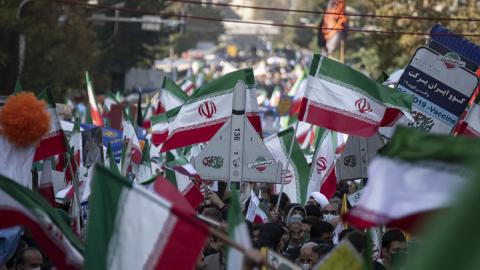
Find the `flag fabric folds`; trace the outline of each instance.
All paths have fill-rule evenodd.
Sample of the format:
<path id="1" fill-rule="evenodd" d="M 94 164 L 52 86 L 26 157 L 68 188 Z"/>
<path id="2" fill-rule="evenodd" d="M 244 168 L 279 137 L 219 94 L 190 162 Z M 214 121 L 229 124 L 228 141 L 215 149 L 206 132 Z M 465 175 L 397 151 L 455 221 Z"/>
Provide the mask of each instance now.
<path id="1" fill-rule="evenodd" d="M 335 157 L 336 149 L 332 131 L 324 129 L 319 129 L 319 134 L 317 138 L 315 154 L 311 164 L 310 172 L 308 180 L 308 186 L 307 195 L 313 192 L 320 192 L 325 195 L 328 199 L 332 198 L 335 193 L 337 181 L 335 171 Z"/>
<path id="2" fill-rule="evenodd" d="M 56 112 L 56 106 L 49 88 L 40 93 L 38 98 L 46 101 L 50 115 L 50 130 L 39 143 L 36 149 L 33 161 L 37 161 L 41 160 L 57 155 L 62 154 L 67 152 L 67 147 L 63 131 L 61 127 L 60 121 Z"/>
<path id="3" fill-rule="evenodd" d="M 89 102 L 90 116 L 91 114 L 92 123 L 97 126 L 103 127 L 104 125 L 102 116 L 97 103 L 95 99 L 95 95 L 91 79 L 88 72 L 85 72 L 85 76 L 87 87 L 87 91 Z"/>
<path id="4" fill-rule="evenodd" d="M 293 140 L 293 147 L 291 155 L 291 160 L 287 170 L 284 169 L 287 164 L 290 146 L 294 132 L 293 128 L 291 127 L 265 139 L 264 142 L 270 152 L 276 160 L 281 161 L 283 166 L 282 179 L 284 186 L 283 192 L 287 194 L 292 203 L 304 203 L 307 195 L 308 175 L 309 166 L 299 145 L 296 139 Z M 277 192 L 280 190 L 280 185 L 276 185 Z"/>
<path id="5" fill-rule="evenodd" d="M 346 221 L 359 228 L 365 228 L 384 225 L 410 230 L 430 212 L 450 206 L 452 201 L 467 184 L 470 173 L 466 166 L 472 161 L 478 161 L 480 150 L 480 142 L 468 138 L 431 135 L 399 126 L 390 143 L 380 150 L 378 156 L 373 159 L 368 169 L 369 179 L 357 204 L 344 217 Z"/>
<path id="6" fill-rule="evenodd" d="M 303 121 L 329 129 L 347 134 L 365 137 L 369 137 L 376 133 L 380 126 L 391 126 L 402 114 L 411 119 L 410 111 L 412 106 L 413 97 L 377 83 L 361 73 L 345 65 L 315 53 L 311 66 L 308 78 L 307 87 L 301 106 L 299 114 L 299 120 Z"/>
<path id="7" fill-rule="evenodd" d="M 38 194 L 24 187 L 5 177 L 0 176 L 0 228 L 6 228 L 18 225 L 22 225 L 30 229 L 36 242 L 42 249 L 51 261 L 55 264 L 58 269 L 82 269 L 83 261 L 83 247 L 79 240 L 74 236 L 70 228 L 62 219 L 53 207 Z"/>
<path id="8" fill-rule="evenodd" d="M 233 91 L 235 84 L 240 80 L 244 82 L 247 87 L 246 115 L 257 132 L 261 132 L 261 128 L 258 105 L 256 98 L 255 82 L 253 74 L 253 69 L 243 69 L 227 74 L 222 77 L 207 84 L 200 88 L 181 106 L 167 112 L 168 126 L 168 136 L 161 149 L 162 152 L 210 140 L 213 136 L 231 116 L 232 109 Z"/>
<path id="9" fill-rule="evenodd" d="M 161 184 L 162 188 L 157 190 L 157 194 L 152 193 L 139 185 L 134 184 L 100 166 L 96 166 L 93 178 L 93 192 L 90 199 L 91 210 L 89 216 L 89 221 L 86 245 L 86 254 L 85 269 L 193 269 L 207 237 L 207 230 L 203 224 L 194 219 L 195 212 L 181 194 L 170 184 L 165 179 L 157 180 L 155 184 Z"/>
<path id="10" fill-rule="evenodd" d="M 231 202 L 230 206 L 228 210 L 228 220 L 229 228 L 228 226 L 229 234 L 230 238 L 242 246 L 247 249 L 252 247 L 250 236 L 246 223 L 244 221 L 244 217 L 242 214 L 238 196 L 236 191 L 232 189 L 230 199 L 231 197 Z M 227 257 L 227 262 L 226 269 L 229 270 L 238 269 L 242 269 L 244 261 L 244 255 L 236 249 L 229 247 Z"/>

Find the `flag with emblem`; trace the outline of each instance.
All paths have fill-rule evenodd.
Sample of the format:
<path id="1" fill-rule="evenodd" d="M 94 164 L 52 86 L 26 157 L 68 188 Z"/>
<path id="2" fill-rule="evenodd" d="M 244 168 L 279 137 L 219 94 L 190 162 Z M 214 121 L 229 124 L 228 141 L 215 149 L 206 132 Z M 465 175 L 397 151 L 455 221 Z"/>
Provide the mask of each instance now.
<path id="1" fill-rule="evenodd" d="M 336 138 L 333 138 L 335 134 L 329 130 L 320 128 L 316 144 L 316 148 L 311 165 L 308 181 L 308 189 L 307 194 L 314 192 L 320 192 L 325 195 L 328 199 L 332 198 L 335 193 L 337 181 L 335 171 Z"/>
<path id="2" fill-rule="evenodd" d="M 429 134 L 419 131 L 399 126 L 396 131 L 390 143 L 380 150 L 368 167 L 368 181 L 357 204 L 343 217 L 346 221 L 358 228 L 365 228 L 384 225 L 409 230 L 415 227 L 434 211 L 450 207 L 455 199 L 463 195 L 462 191 L 468 185 L 471 174 L 470 166 L 477 166 L 480 155 L 480 141 L 469 138 Z"/>
<path id="3" fill-rule="evenodd" d="M 104 126 L 103 119 L 97 103 L 95 97 L 95 95 L 91 79 L 88 72 L 85 72 L 85 75 L 87 87 L 87 91 L 89 102 L 89 107 L 92 121 L 94 125 L 102 127 Z"/>
<path id="4" fill-rule="evenodd" d="M 210 82 L 197 90 L 183 105 L 167 112 L 168 130 L 169 128 L 168 136 L 163 145 L 161 150 L 162 152 L 210 140 L 229 118 L 232 112 L 233 90 L 236 83 L 240 80 L 244 82 L 247 88 L 246 103 L 246 114 L 252 125 L 259 132 L 261 132 L 261 128 L 258 105 L 256 98 L 255 82 L 252 68 L 248 68 L 229 73 L 218 79 Z"/>
<path id="5" fill-rule="evenodd" d="M 32 191 L 5 177 L 0 176 L 0 229 L 7 228 L 18 225 L 28 228 L 36 243 L 55 266 L 59 269 L 83 269 L 83 247 L 80 241 L 74 235 L 70 228 L 59 215 L 57 211 L 37 193 Z"/>
<path id="6" fill-rule="evenodd" d="M 60 121 L 56 112 L 56 106 L 51 93 L 48 88 L 39 94 L 38 98 L 43 100 L 47 103 L 48 109 L 50 116 L 50 129 L 48 133 L 43 137 L 37 146 L 34 157 L 34 162 L 48 158 L 56 155 L 63 154 L 67 152 L 67 147 L 65 139 L 64 133 L 61 127 Z"/>
<path id="7" fill-rule="evenodd" d="M 458 130 L 458 134 L 474 137 L 480 137 L 480 96 L 477 96 L 476 100 L 475 101 L 472 105 L 467 114 L 465 118 L 460 124 Z"/>
<path id="8" fill-rule="evenodd" d="M 284 183 L 284 187 L 283 191 L 288 195 L 292 203 L 305 203 L 305 199 L 307 195 L 308 173 L 309 167 L 302 151 L 296 139 L 293 139 L 293 146 L 290 163 L 287 169 L 282 171 L 282 180 Z M 275 159 L 282 162 L 284 169 L 289 158 L 289 152 L 290 146 L 294 132 L 292 127 L 287 129 L 265 139 L 264 142 L 268 149 Z M 276 185 L 277 192 L 280 189 L 280 185 Z"/>
<path id="9" fill-rule="evenodd" d="M 321 127 L 348 134 L 365 137 L 369 137 L 376 133 L 380 126 L 391 126 L 402 114 L 413 120 L 410 114 L 413 99 L 412 95 L 405 94 L 377 83 L 360 72 L 329 58 L 316 54 L 313 58 L 308 78 L 307 86 L 299 114 L 299 120 L 305 121 Z"/>
<path id="10" fill-rule="evenodd" d="M 84 269 L 113 269 L 117 270 L 128 269 L 181 269 L 189 270 L 195 267 L 198 257 L 208 236 L 207 227 L 195 218 L 196 213 L 185 199 L 176 189 L 164 179 L 157 179 L 154 185 L 162 185 L 161 189 L 155 188 L 156 194 L 147 190 L 140 185 L 135 184 L 103 167 L 96 165 L 92 182 L 93 183 L 92 194 L 89 201 L 90 209 L 87 232 L 85 262 Z"/>

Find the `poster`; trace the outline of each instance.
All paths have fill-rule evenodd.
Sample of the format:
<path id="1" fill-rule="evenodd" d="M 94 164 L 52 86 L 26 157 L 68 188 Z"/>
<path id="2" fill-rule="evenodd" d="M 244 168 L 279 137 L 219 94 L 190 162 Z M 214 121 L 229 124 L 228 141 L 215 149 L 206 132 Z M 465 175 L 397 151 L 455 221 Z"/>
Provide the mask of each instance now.
<path id="1" fill-rule="evenodd" d="M 103 162 L 102 134 L 102 130 L 99 126 L 91 129 L 82 131 L 81 133 L 82 137 L 82 153 L 83 165 L 86 167 L 91 167 L 94 163 L 99 162 Z"/>
<path id="2" fill-rule="evenodd" d="M 396 88 L 400 91 L 414 95 L 412 110 L 412 115 L 415 121 L 408 123 L 409 127 L 421 129 L 427 132 L 442 134 L 450 134 L 464 111 L 477 85 L 478 80 L 474 73 L 467 68 L 470 66 L 468 60 L 461 57 L 458 54 L 447 49 L 438 44 L 431 42 L 431 47 L 443 52 L 439 53 L 431 48 L 423 47 L 419 47 L 401 77 Z"/>

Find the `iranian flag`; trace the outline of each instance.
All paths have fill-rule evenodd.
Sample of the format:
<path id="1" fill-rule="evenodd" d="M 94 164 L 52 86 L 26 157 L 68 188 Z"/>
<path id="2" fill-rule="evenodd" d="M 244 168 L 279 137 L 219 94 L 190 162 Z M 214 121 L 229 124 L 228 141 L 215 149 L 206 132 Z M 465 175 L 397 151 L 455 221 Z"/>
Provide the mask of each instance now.
<path id="1" fill-rule="evenodd" d="M 146 141 L 144 147 L 143 147 L 141 163 L 138 165 L 138 169 L 136 172 L 136 180 L 137 182 L 141 182 L 145 181 L 149 179 L 153 176 L 153 174 L 150 157 L 150 147 L 148 141 Z"/>
<path id="2" fill-rule="evenodd" d="M 290 163 L 287 169 L 285 170 L 289 155 L 290 144 L 291 144 L 294 131 L 292 127 L 287 129 L 265 139 L 264 142 L 270 152 L 276 160 L 282 162 L 283 169 L 282 174 L 282 180 L 284 183 L 284 187 L 283 191 L 288 195 L 292 203 L 299 203 L 304 204 L 307 195 L 308 175 L 309 166 L 299 145 L 296 139 L 293 140 L 293 146 Z M 281 185 L 276 185 L 276 191 L 280 190 Z"/>
<path id="3" fill-rule="evenodd" d="M 197 209 L 204 200 L 204 196 L 201 190 L 201 177 L 193 166 L 186 158 L 182 156 L 177 159 L 164 163 L 164 169 L 168 171 L 172 171 L 175 173 L 167 173 L 167 178 L 170 177 L 170 182 L 175 182 L 178 188 L 186 199 L 191 204 L 194 209 Z"/>
<path id="4" fill-rule="evenodd" d="M 168 135 L 168 124 L 166 112 L 161 114 L 155 115 L 150 118 L 151 126 L 151 135 L 152 133 L 151 141 L 153 145 L 158 146 L 162 144 L 167 139 Z"/>
<path id="5" fill-rule="evenodd" d="M 315 154 L 311 164 L 309 177 L 308 180 L 308 187 L 307 194 L 314 192 L 321 192 L 328 199 L 332 198 L 335 193 L 337 181 L 335 172 L 336 142 L 333 137 L 332 131 L 325 129 L 319 129 L 319 134 L 317 138 Z"/>
<path id="6" fill-rule="evenodd" d="M 38 191 L 51 205 L 55 207 L 56 206 L 55 201 L 55 195 L 53 182 L 52 163 L 50 160 L 46 160 L 43 162 L 43 166 L 40 179 L 39 180 L 38 187 Z"/>
<path id="7" fill-rule="evenodd" d="M 85 72 L 85 75 L 87 87 L 87 92 L 89 101 L 91 118 L 94 125 L 102 127 L 104 126 L 103 119 L 97 103 L 95 99 L 94 88 L 93 90 L 92 82 L 91 80 L 88 72 Z"/>
<path id="8" fill-rule="evenodd" d="M 477 165 L 480 155 L 480 142 L 469 138 L 438 135 L 431 135 L 403 127 L 398 127 L 391 142 L 382 148 L 370 164 L 368 170 L 369 179 L 357 204 L 343 217 L 346 221 L 358 228 L 365 228 L 385 225 L 410 230 L 429 213 L 451 206 L 452 200 L 462 195 L 459 193 L 468 182 L 466 178 L 471 172 L 464 167 L 470 162 Z"/>
<path id="9" fill-rule="evenodd" d="M 191 96 L 193 93 L 196 87 L 195 83 L 191 80 L 189 79 L 185 79 L 187 80 L 183 80 L 180 84 L 180 87 L 181 89 L 186 95 Z"/>
<path id="10" fill-rule="evenodd" d="M 315 127 L 311 124 L 304 122 L 300 121 L 296 130 L 295 134 L 298 141 L 302 149 L 307 149 L 312 145 L 314 144 L 315 140 Z"/>
<path id="11" fill-rule="evenodd" d="M 157 180 L 155 184 L 161 185 L 162 189 L 156 189 L 157 195 L 100 166 L 96 166 L 93 179 L 93 192 L 88 203 L 91 205 L 87 230 L 85 269 L 113 269 L 117 270 L 126 269 L 193 269 L 207 237 L 207 228 L 195 218 L 195 212 L 181 194 L 164 179 Z"/>
<path id="12" fill-rule="evenodd" d="M 178 86 L 169 78 L 165 76 L 162 89 L 161 89 L 157 105 L 156 106 L 155 114 L 163 113 L 182 105 L 188 99 L 188 95 Z"/>
<path id="13" fill-rule="evenodd" d="M 315 53 L 310 70 L 306 90 L 299 113 L 299 120 L 307 122 L 332 130 L 352 135 L 367 137 L 374 135 L 380 127 L 393 125 L 402 114 L 413 120 L 410 114 L 413 96 L 402 93 L 377 83 L 361 73 L 345 65 Z"/>
<path id="14" fill-rule="evenodd" d="M 65 139 L 64 133 L 61 127 L 60 121 L 56 112 L 56 106 L 49 88 L 40 93 L 38 98 L 46 101 L 48 107 L 48 111 L 50 115 L 50 130 L 39 143 L 36 149 L 33 161 L 35 162 L 41 160 L 57 155 L 63 154 L 67 152 L 67 147 Z"/>
<path id="15" fill-rule="evenodd" d="M 252 125 L 259 132 L 261 132 L 261 126 L 257 101 L 256 97 L 255 82 L 252 68 L 248 68 L 229 73 L 220 78 L 209 83 L 200 88 L 181 106 L 167 112 L 168 124 L 168 136 L 162 147 L 161 151 L 164 152 L 181 147 L 204 142 L 210 140 L 213 136 L 231 116 L 232 109 L 233 91 L 236 83 L 240 80 L 246 83 L 247 91 L 246 114 Z"/>
<path id="16" fill-rule="evenodd" d="M 252 242 L 251 244 L 250 234 L 246 224 L 244 221 L 244 217 L 242 214 L 238 196 L 236 191 L 232 190 L 230 194 L 230 198 L 231 202 L 228 212 L 227 216 L 228 220 L 228 230 L 230 238 L 243 247 L 247 249 L 252 248 Z M 229 248 L 227 255 L 227 261 L 226 270 L 243 269 L 244 259 L 244 255 L 239 251 L 233 248 Z"/>
<path id="17" fill-rule="evenodd" d="M 82 269 L 83 261 L 83 247 L 79 240 L 76 238 L 70 228 L 58 214 L 56 210 L 38 194 L 24 187 L 5 177 L 0 176 L 0 228 L 6 228 L 19 225 L 25 226 L 30 230 L 35 241 L 43 251 L 58 269 Z"/>
<path id="18" fill-rule="evenodd" d="M 132 155 L 131 160 L 136 164 L 140 164 L 142 157 L 142 153 L 139 141 L 134 128 L 129 120 L 124 120 L 123 123 L 123 139 L 127 141 L 130 141 L 132 147 L 131 148 Z"/>
<path id="19" fill-rule="evenodd" d="M 191 182 L 190 178 L 196 179 L 200 179 L 200 177 L 195 169 L 192 164 L 188 161 L 186 157 L 182 156 L 175 159 L 174 155 L 169 151 L 166 156 L 167 162 L 162 166 L 166 172 L 166 176 L 169 181 L 173 183 L 177 186 L 178 190 L 183 191 L 189 186 Z"/>
<path id="20" fill-rule="evenodd" d="M 477 97 L 464 120 L 463 120 L 459 126 L 458 130 L 458 134 L 459 134 L 472 137 L 480 137 L 480 96 L 478 97 Z"/>

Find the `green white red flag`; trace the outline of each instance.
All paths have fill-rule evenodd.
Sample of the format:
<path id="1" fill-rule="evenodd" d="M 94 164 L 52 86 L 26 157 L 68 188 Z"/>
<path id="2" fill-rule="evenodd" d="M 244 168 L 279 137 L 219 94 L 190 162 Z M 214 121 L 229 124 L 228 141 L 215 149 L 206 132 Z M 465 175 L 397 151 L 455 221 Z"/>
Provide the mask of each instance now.
<path id="1" fill-rule="evenodd" d="M 167 139 L 168 135 L 168 122 L 166 113 L 160 113 L 162 114 L 155 115 L 150 118 L 151 126 L 151 135 L 152 133 L 151 141 L 153 145 L 158 146 L 162 144 Z"/>
<path id="2" fill-rule="evenodd" d="M 314 156 L 311 164 L 308 185 L 307 194 L 314 192 L 321 192 L 328 199 L 332 198 L 335 193 L 337 181 L 335 171 L 336 145 L 336 137 L 334 141 L 334 135 L 332 131 L 325 129 L 319 128 Z"/>
<path id="3" fill-rule="evenodd" d="M 236 191 L 232 190 L 230 194 L 230 199 L 231 203 L 228 210 L 228 229 L 230 238 L 243 247 L 247 249 L 252 248 L 252 242 L 251 244 L 250 234 L 246 224 L 244 220 L 241 209 L 238 196 Z M 227 255 L 227 261 L 226 270 L 243 269 L 244 259 L 244 255 L 240 252 L 233 248 L 229 248 Z"/>
<path id="4" fill-rule="evenodd" d="M 299 145 L 295 138 L 293 141 L 293 146 L 290 163 L 287 170 L 283 169 L 282 174 L 282 180 L 284 184 L 283 192 L 287 194 L 292 203 L 305 203 L 305 199 L 307 195 L 308 175 L 309 166 Z M 277 161 L 281 161 L 284 168 L 286 166 L 289 156 L 290 143 L 292 142 L 293 128 L 289 128 L 265 139 L 264 142 L 270 152 Z M 276 190 L 279 191 L 281 185 L 276 185 Z"/>
<path id="5" fill-rule="evenodd" d="M 191 80 L 189 79 L 185 79 L 187 80 L 183 80 L 180 84 L 180 87 L 181 89 L 186 95 L 191 96 L 193 93 L 196 87 L 195 83 Z"/>
<path id="6" fill-rule="evenodd" d="M 183 105 L 188 98 L 188 95 L 184 93 L 180 87 L 176 85 L 174 81 L 167 77 L 165 77 L 162 89 L 161 88 L 159 99 L 156 108 L 155 114 L 158 114 L 166 112 L 179 106 Z"/>
<path id="7" fill-rule="evenodd" d="M 468 183 L 471 172 L 468 168 L 473 164 L 477 166 L 480 150 L 480 142 L 469 138 L 440 135 L 432 135 L 404 127 L 397 127 L 391 142 L 381 149 L 378 154 L 371 162 L 368 169 L 369 178 L 358 203 L 343 217 L 346 221 L 358 228 L 365 228 L 385 225 L 410 230 L 430 212 L 451 206 L 454 199 L 462 195 L 460 193 Z"/>
<path id="8" fill-rule="evenodd" d="M 91 79 L 88 72 L 85 72 L 85 75 L 87 87 L 87 93 L 88 95 L 90 112 L 93 124 L 97 126 L 103 127 L 104 125 L 102 116 L 97 103 L 95 99 L 95 95 Z"/>
<path id="9" fill-rule="evenodd" d="M 376 133 L 379 127 L 390 126 L 397 121 L 402 114 L 413 120 L 410 114 L 413 97 L 382 85 L 372 80 L 363 74 L 345 65 L 326 57 L 315 54 L 310 68 L 306 90 L 299 113 L 299 120 L 307 122 L 332 130 L 348 134 L 365 137 L 369 137 Z"/>
<path id="10" fill-rule="evenodd" d="M 131 160 L 136 164 L 140 164 L 141 162 L 142 157 L 142 153 L 139 141 L 134 128 L 130 121 L 128 120 L 124 120 L 123 123 L 123 136 L 124 140 L 129 141 L 131 144 L 131 155 L 132 153 Z"/>
<path id="11" fill-rule="evenodd" d="M 60 121 L 56 112 L 56 106 L 51 93 L 48 88 L 39 94 L 38 98 L 43 100 L 47 103 L 48 109 L 50 116 L 50 128 L 49 132 L 45 135 L 39 143 L 36 149 L 33 161 L 37 161 L 45 159 L 56 155 L 63 154 L 67 152 L 67 147 L 65 138 L 64 133 L 61 127 Z"/>
<path id="12" fill-rule="evenodd" d="M 162 189 L 155 189 L 156 194 L 149 191 L 100 166 L 96 166 L 93 179 L 93 191 L 89 202 L 91 206 L 90 210 L 86 246 L 86 254 L 85 269 L 113 269 L 117 270 L 126 269 L 193 269 L 209 232 L 204 224 L 195 219 L 195 212 L 181 194 L 165 179 L 156 180 L 155 185 L 161 185 Z"/>
<path id="13" fill-rule="evenodd" d="M 473 137 L 480 137 L 480 97 L 477 97 L 477 98 L 469 110 L 465 118 L 460 124 L 458 130 L 458 134 Z"/>
<path id="14" fill-rule="evenodd" d="M 70 228 L 57 213 L 55 209 L 38 194 L 5 177 L 0 176 L 0 228 L 6 228 L 19 225 L 29 228 L 35 241 L 53 263 L 59 269 L 83 269 L 83 247 L 79 240 L 76 238 Z"/>
<path id="15" fill-rule="evenodd" d="M 168 136 L 163 145 L 161 151 L 164 152 L 181 147 L 204 142 L 210 140 L 229 118 L 232 112 L 233 90 L 236 83 L 240 80 L 246 83 L 247 89 L 246 114 L 252 125 L 259 132 L 261 132 L 261 128 L 258 105 L 256 98 L 255 79 L 254 81 L 253 69 L 249 68 L 229 73 L 218 79 L 210 82 L 197 90 L 183 105 L 167 112 L 168 124 Z"/>

